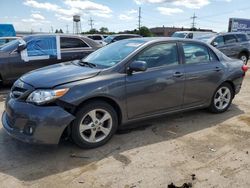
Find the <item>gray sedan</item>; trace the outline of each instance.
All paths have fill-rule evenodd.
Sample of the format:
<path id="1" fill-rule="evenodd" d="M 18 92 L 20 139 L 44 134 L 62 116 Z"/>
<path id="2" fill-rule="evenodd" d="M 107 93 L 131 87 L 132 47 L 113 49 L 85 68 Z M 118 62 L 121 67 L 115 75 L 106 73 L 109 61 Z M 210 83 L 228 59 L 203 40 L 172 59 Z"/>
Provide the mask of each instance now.
<path id="1" fill-rule="evenodd" d="M 201 42 L 191 40 L 168 38 L 135 38 L 117 42 L 106 46 L 92 53 L 84 59 L 50 66 L 26 74 L 16 81 L 6 101 L 6 107 L 2 118 L 3 126 L 10 135 L 20 140 L 31 143 L 54 144 L 58 143 L 63 133 L 70 135 L 76 144 L 84 148 L 92 148 L 100 146 L 107 142 L 119 128 L 133 122 L 166 114 L 202 108 L 208 108 L 211 112 L 218 113 L 224 112 L 229 108 L 234 97 L 240 90 L 247 67 L 239 60 L 232 60 L 211 46 Z"/>

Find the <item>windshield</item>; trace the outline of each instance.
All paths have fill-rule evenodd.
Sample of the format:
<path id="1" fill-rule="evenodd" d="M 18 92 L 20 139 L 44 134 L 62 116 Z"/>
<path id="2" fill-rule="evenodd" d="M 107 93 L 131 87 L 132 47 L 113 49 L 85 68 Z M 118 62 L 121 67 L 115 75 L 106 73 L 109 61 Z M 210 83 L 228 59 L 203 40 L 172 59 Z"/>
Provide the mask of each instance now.
<path id="1" fill-rule="evenodd" d="M 201 36 L 194 39 L 202 41 L 208 43 L 209 43 L 213 37 L 214 36 L 216 35 L 208 34 L 203 36 Z"/>
<path id="2" fill-rule="evenodd" d="M 143 44 L 146 42 L 142 40 L 121 40 L 123 41 L 116 42 L 102 48 L 92 53 L 84 59 L 82 61 L 94 64 L 98 66 L 98 67 L 102 67 L 106 68 L 111 67 L 115 65 L 124 59 L 131 53 L 134 51 Z"/>
<path id="3" fill-rule="evenodd" d="M 114 38 L 116 36 L 111 36 L 113 35 L 106 37 L 104 40 L 104 42 L 108 43 L 112 43 L 111 42 Z"/>
<path id="4" fill-rule="evenodd" d="M 20 39 L 15 39 L 17 40 L 14 40 L 5 44 L 1 46 L 0 50 L 5 51 L 9 51 L 14 49 L 17 48 L 17 47 L 20 43 Z"/>
<path id="5" fill-rule="evenodd" d="M 175 32 L 172 36 L 173 37 L 181 38 L 185 38 L 187 34 L 188 33 L 179 33 Z"/>

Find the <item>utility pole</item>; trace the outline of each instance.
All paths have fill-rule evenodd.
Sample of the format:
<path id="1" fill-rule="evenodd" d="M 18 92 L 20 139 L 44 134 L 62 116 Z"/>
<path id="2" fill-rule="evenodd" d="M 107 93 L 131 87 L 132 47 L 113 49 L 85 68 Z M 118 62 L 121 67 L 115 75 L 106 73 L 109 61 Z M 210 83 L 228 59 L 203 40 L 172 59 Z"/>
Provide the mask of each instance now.
<path id="1" fill-rule="evenodd" d="M 89 21 L 89 25 L 90 25 L 92 31 L 93 27 L 94 23 L 93 24 L 94 20 L 90 17 Z"/>
<path id="2" fill-rule="evenodd" d="M 69 28 L 68 30 L 69 25 L 67 23 L 66 28 L 66 32 L 68 35 L 69 32 Z"/>
<path id="3" fill-rule="evenodd" d="M 141 7 L 139 7 L 139 11 L 138 20 L 138 27 L 140 33 L 141 23 Z"/>
<path id="4" fill-rule="evenodd" d="M 193 31 L 194 29 L 196 24 L 195 20 L 197 17 L 194 12 L 194 14 L 191 18 L 192 20 L 191 27 Z"/>

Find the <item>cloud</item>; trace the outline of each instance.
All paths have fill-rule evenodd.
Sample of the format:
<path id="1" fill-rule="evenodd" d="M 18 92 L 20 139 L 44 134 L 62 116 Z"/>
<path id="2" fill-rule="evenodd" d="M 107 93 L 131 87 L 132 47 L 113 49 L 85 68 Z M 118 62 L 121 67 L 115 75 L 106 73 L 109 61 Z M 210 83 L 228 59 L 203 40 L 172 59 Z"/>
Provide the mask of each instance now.
<path id="1" fill-rule="evenodd" d="M 161 7 L 157 7 L 157 9 L 161 14 L 169 16 L 175 14 L 184 12 L 182 11 L 184 10 L 177 8 L 171 8 Z"/>
<path id="2" fill-rule="evenodd" d="M 43 2 L 41 3 L 35 0 L 25 0 L 24 5 L 39 9 L 43 9 L 48 11 L 55 12 L 55 16 L 59 19 L 67 20 L 72 19 L 73 15 L 82 15 L 87 12 L 90 14 L 100 17 L 104 17 L 106 18 L 111 17 L 112 10 L 107 6 L 97 3 L 87 0 L 64 0 L 63 2 L 64 7 L 62 7 L 56 4 L 54 4 L 47 2 Z"/>
<path id="3" fill-rule="evenodd" d="M 119 17 L 120 20 L 128 21 L 133 19 L 133 17 L 131 16 L 129 16 L 125 14 L 120 14 Z"/>
<path id="4" fill-rule="evenodd" d="M 45 20 L 45 17 L 40 14 L 35 13 L 37 14 L 34 13 L 30 15 L 32 16 L 31 17 L 35 19 L 41 20 Z"/>
<path id="5" fill-rule="evenodd" d="M 119 15 L 119 19 L 122 20 L 127 21 L 135 19 L 135 13 L 136 15 L 138 11 L 134 9 L 129 9 L 131 10 L 126 11 L 123 13 Z"/>
<path id="6" fill-rule="evenodd" d="M 139 4 L 148 3 L 155 4 L 170 3 L 176 6 L 183 6 L 187 8 L 195 9 L 199 9 L 209 4 L 210 4 L 210 0 L 134 0 L 135 3 L 141 5 Z M 223 0 L 226 1 L 232 1 L 230 0 Z"/>

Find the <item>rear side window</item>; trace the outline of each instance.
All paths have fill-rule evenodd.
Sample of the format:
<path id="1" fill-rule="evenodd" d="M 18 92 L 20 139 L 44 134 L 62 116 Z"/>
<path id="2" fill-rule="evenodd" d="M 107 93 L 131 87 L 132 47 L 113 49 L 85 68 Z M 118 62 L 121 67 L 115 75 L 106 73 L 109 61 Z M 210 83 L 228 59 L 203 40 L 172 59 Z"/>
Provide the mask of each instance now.
<path id="1" fill-rule="evenodd" d="M 144 61 L 147 63 L 148 67 L 149 68 L 158 67 L 168 65 L 178 65 L 178 56 L 177 47 L 176 43 L 168 43 L 164 44 L 158 44 L 151 47 L 150 47 L 136 57 L 135 61 Z"/>
<path id="2" fill-rule="evenodd" d="M 185 59 L 185 63 L 187 64 L 204 63 L 208 62 L 210 61 L 210 57 L 209 52 L 207 47 L 199 44 L 191 43 L 183 43 L 183 47 Z"/>
<path id="3" fill-rule="evenodd" d="M 239 42 L 249 41 L 248 40 L 248 39 L 247 35 L 243 34 L 237 34 L 236 36 Z"/>
<path id="4" fill-rule="evenodd" d="M 60 43 L 61 49 L 76 48 L 80 48 L 89 47 L 85 42 L 79 39 L 75 38 L 61 37 L 60 39 Z"/>
<path id="5" fill-rule="evenodd" d="M 226 35 L 224 36 L 225 42 L 225 44 L 230 44 L 238 42 L 237 41 L 235 36 L 233 35 Z"/>

